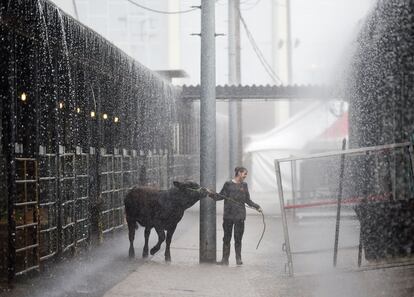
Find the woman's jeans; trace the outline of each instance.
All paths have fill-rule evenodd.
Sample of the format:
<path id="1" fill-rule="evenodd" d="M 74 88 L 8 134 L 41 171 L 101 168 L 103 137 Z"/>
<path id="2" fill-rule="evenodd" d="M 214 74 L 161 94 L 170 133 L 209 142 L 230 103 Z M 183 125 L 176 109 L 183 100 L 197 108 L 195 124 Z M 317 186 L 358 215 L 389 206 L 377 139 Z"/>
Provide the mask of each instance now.
<path id="1" fill-rule="evenodd" d="M 236 260 L 241 260 L 241 255 L 242 239 L 244 231 L 244 220 L 235 220 L 223 219 L 223 228 L 224 232 L 223 243 L 223 260 L 228 261 L 230 253 L 230 244 L 232 235 L 233 227 L 234 225 L 234 236 L 235 248 Z"/>

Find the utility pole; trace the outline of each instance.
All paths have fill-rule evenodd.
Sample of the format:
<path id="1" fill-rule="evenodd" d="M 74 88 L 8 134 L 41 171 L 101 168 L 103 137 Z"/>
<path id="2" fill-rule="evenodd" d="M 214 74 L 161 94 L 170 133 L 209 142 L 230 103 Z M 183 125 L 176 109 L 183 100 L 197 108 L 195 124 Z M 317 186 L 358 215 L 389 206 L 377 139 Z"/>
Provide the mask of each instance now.
<path id="1" fill-rule="evenodd" d="M 271 0 L 271 13 L 272 27 L 271 31 L 272 35 L 272 67 L 281 79 L 284 85 L 290 85 L 292 77 L 291 48 L 290 19 L 290 0 Z M 275 126 L 279 125 L 284 122 L 289 118 L 291 106 L 290 102 L 285 101 L 282 101 L 274 103 L 275 113 L 274 120 L 275 118 Z"/>
<path id="2" fill-rule="evenodd" d="M 240 50 L 240 0 L 228 0 L 228 58 L 229 80 L 228 78 L 229 85 L 238 85 L 241 83 Z M 232 178 L 234 167 L 242 165 L 242 154 L 243 150 L 242 135 L 242 107 L 241 102 L 231 100 L 229 103 L 229 161 L 229 168 L 230 176 Z"/>
<path id="3" fill-rule="evenodd" d="M 287 36 L 287 60 L 288 66 L 287 64 L 288 78 L 288 85 L 292 85 L 292 76 L 293 78 L 292 69 L 292 47 L 291 26 L 291 7 L 290 0 L 286 0 L 286 16 Z"/>
<path id="4" fill-rule="evenodd" d="M 278 74 L 284 84 L 290 85 L 292 82 L 293 73 L 292 72 L 292 46 L 291 23 L 291 0 L 272 0 L 271 14 L 272 26 L 272 65 L 274 69 Z"/>
<path id="5" fill-rule="evenodd" d="M 216 190 L 216 98 L 215 89 L 216 85 L 215 70 L 215 0 L 202 0 L 201 5 L 201 78 L 200 123 L 200 180 L 201 186 Z M 216 262 L 216 206 L 215 201 L 209 198 L 203 198 L 200 202 L 200 262 Z"/>

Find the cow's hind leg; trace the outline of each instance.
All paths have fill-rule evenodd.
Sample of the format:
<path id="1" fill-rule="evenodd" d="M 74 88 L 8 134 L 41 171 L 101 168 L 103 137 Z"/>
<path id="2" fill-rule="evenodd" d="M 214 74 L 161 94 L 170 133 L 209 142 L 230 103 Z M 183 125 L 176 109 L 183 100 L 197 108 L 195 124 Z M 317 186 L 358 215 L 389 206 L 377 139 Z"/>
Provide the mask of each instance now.
<path id="1" fill-rule="evenodd" d="M 129 237 L 130 244 L 129 251 L 129 257 L 131 258 L 135 257 L 134 245 L 133 244 L 135 235 L 135 231 L 137 224 L 134 220 L 128 220 L 127 223 L 128 223 Z"/>
<path id="2" fill-rule="evenodd" d="M 145 241 L 143 251 L 143 255 L 142 253 L 143 258 L 147 258 L 148 256 L 148 249 L 149 251 L 148 244 L 149 238 L 151 231 L 152 227 L 146 227 L 145 230 L 144 234 L 145 238 Z"/>
<path id="3" fill-rule="evenodd" d="M 158 235 L 158 241 L 156 245 L 150 250 L 150 254 L 153 255 L 157 252 L 158 252 L 160 248 L 162 243 L 164 242 L 165 238 L 165 233 L 163 229 L 159 228 L 155 228 Z"/>
<path id="4" fill-rule="evenodd" d="M 171 228 L 167 230 L 166 242 L 165 257 L 165 261 L 170 262 L 171 260 L 170 250 L 170 246 L 173 234 L 174 234 L 176 227 L 176 225 Z"/>

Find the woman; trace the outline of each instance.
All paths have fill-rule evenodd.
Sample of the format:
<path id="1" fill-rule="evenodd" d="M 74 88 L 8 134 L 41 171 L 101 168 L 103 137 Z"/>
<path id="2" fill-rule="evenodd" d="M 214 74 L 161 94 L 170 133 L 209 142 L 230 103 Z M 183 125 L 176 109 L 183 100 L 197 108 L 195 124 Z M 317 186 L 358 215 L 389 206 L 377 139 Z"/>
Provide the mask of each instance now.
<path id="1" fill-rule="evenodd" d="M 246 211 L 245 204 L 250 206 L 261 212 L 262 210 L 260 206 L 251 200 L 247 185 L 244 181 L 248 173 L 247 169 L 243 167 L 235 167 L 235 175 L 232 180 L 225 182 L 222 189 L 219 194 L 212 193 L 208 195 L 216 201 L 224 199 L 223 228 L 224 232 L 223 243 L 223 253 L 222 260 L 217 264 L 225 265 L 229 265 L 230 243 L 232 235 L 233 225 L 234 227 L 234 236 L 236 260 L 237 265 L 242 265 L 243 263 L 241 257 L 242 238 L 244 231 L 244 224 L 246 217 Z"/>

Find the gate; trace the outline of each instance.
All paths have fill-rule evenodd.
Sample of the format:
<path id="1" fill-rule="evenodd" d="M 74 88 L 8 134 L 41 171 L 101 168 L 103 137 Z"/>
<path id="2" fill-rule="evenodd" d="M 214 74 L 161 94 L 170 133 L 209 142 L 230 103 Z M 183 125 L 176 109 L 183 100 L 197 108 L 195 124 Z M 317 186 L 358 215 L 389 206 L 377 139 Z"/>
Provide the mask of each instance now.
<path id="1" fill-rule="evenodd" d="M 89 176 L 88 172 L 89 164 L 89 155 L 83 152 L 79 146 L 74 152 L 65 152 L 61 146 L 61 152 L 59 156 L 60 160 L 59 164 L 60 168 L 60 205 L 58 217 L 60 217 L 59 223 L 61 227 L 61 236 L 59 248 L 62 253 L 69 252 L 74 253 L 79 244 L 86 243 L 89 238 L 90 229 L 89 210 Z"/>
<path id="2" fill-rule="evenodd" d="M 101 191 L 102 207 L 101 211 L 102 233 L 105 234 L 115 230 L 124 226 L 123 212 L 124 208 L 123 203 L 123 162 L 122 157 L 116 149 L 114 154 L 106 154 L 105 152 L 101 152 L 101 171 L 100 175 L 101 183 Z"/>
<path id="3" fill-rule="evenodd" d="M 77 146 L 76 150 L 75 161 L 75 199 L 74 203 L 75 213 L 75 247 L 78 246 L 87 244 L 90 237 L 90 219 L 89 215 L 90 211 L 89 188 L 89 176 L 88 172 L 89 168 L 89 154 L 83 152 L 81 148 Z"/>
<path id="4" fill-rule="evenodd" d="M 167 189 L 169 185 L 168 184 L 168 155 L 162 150 L 154 150 L 153 154 L 150 150 L 146 156 L 146 162 L 147 166 L 146 170 L 147 178 L 147 184 L 159 186 L 160 189 Z"/>
<path id="5" fill-rule="evenodd" d="M 40 201 L 39 199 L 40 221 L 40 242 L 42 243 L 40 249 L 40 260 L 44 261 L 54 257 L 58 252 L 58 220 L 59 204 L 57 198 L 58 189 L 57 160 L 57 155 L 52 153 L 47 153 L 42 146 L 40 150 L 39 159 L 39 193 Z"/>
<path id="6" fill-rule="evenodd" d="M 124 149 L 123 151 L 122 158 L 122 170 L 123 174 L 122 185 L 123 186 L 122 197 L 125 197 L 126 194 L 129 189 L 134 186 L 138 184 L 139 176 L 139 161 L 136 150 L 131 150 L 129 155 L 128 151 Z"/>
<path id="7" fill-rule="evenodd" d="M 14 262 L 13 256 L 15 259 L 15 265 L 14 269 L 15 275 L 20 275 L 33 270 L 38 270 L 40 264 L 39 241 L 40 234 L 39 217 L 39 209 L 38 174 L 38 164 L 35 158 L 16 158 L 16 198 L 13 204 L 13 212 L 15 231 L 14 243 L 15 251 L 9 251 L 9 265 Z M 8 227 L 13 229 L 13 223 Z"/>
<path id="8" fill-rule="evenodd" d="M 296 271 L 306 269 L 338 267 L 346 270 L 389 267 L 410 264 L 414 264 L 412 259 L 414 247 L 412 236 L 414 229 L 411 218 L 414 212 L 414 164 L 413 143 L 403 143 L 353 149 L 294 157 L 275 160 L 276 179 L 280 203 L 284 236 L 283 248 L 287 257 L 286 270 L 290 276 L 294 276 L 294 261 Z M 322 176 L 325 183 L 321 185 L 315 177 Z M 300 174 L 307 168 L 309 174 Z M 291 195 L 287 192 L 287 187 L 291 188 Z M 318 210 L 312 214 L 311 209 Z"/>

